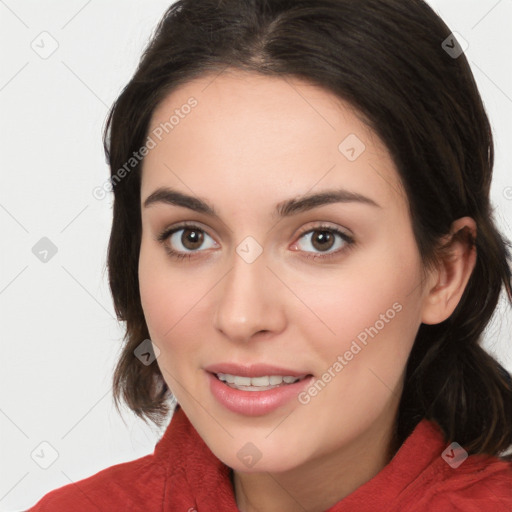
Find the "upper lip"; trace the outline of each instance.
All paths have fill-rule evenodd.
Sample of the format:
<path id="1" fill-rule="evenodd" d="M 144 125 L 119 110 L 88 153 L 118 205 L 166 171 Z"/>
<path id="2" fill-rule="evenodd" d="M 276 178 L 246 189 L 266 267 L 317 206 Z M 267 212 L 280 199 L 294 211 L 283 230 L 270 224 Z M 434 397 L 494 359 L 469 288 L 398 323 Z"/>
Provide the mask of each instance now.
<path id="1" fill-rule="evenodd" d="M 301 377 L 309 375 L 311 374 L 307 371 L 296 370 L 260 363 L 248 365 L 242 365 L 227 362 L 210 365 L 204 368 L 208 372 L 217 374 L 221 373 L 245 377 L 278 376 L 286 376 Z"/>

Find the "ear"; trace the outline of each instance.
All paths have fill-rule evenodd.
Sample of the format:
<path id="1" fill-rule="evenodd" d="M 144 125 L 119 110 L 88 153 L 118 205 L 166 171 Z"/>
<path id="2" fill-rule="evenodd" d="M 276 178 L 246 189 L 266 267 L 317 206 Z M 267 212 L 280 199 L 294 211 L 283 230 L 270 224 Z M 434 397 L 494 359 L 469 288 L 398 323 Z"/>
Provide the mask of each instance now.
<path id="1" fill-rule="evenodd" d="M 463 217 L 453 222 L 449 235 L 443 236 L 438 265 L 430 273 L 425 292 L 425 297 L 422 309 L 422 322 L 426 324 L 435 324 L 440 323 L 450 317 L 460 300 L 476 263 L 476 248 L 472 241 L 476 239 L 476 223 L 471 217 Z"/>

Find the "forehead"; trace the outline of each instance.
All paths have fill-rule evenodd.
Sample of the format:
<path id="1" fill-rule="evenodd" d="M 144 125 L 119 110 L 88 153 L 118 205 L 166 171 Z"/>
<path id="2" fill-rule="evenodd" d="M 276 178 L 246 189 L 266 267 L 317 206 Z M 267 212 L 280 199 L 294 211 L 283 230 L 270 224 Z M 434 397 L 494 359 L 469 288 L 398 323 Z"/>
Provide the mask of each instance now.
<path id="1" fill-rule="evenodd" d="M 400 188 L 398 175 L 389 153 L 378 137 L 361 119 L 356 110 L 331 92 L 302 80 L 290 77 L 271 77 L 235 70 L 216 75 L 206 75 L 186 83 L 169 94 L 153 113 L 148 132 L 157 144 L 144 159 L 141 196 L 145 197 L 157 186 L 174 186 L 185 191 L 183 186 L 206 197 L 212 183 L 224 191 L 236 191 L 239 197 L 253 197 L 257 205 L 272 192 L 285 197 L 304 193 L 315 187 L 343 186 L 365 191 L 381 199 L 394 200 Z"/>

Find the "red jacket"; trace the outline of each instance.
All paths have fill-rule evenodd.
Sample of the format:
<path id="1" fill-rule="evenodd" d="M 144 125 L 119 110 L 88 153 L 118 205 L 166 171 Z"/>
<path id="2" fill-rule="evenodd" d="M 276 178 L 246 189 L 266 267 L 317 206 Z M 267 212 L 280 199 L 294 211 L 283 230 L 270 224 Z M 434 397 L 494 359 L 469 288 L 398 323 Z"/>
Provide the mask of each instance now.
<path id="1" fill-rule="evenodd" d="M 27 512 L 113 512 L 117 511 L 172 512 L 238 512 L 230 479 L 230 469 L 215 457 L 192 426 L 182 409 L 178 406 L 166 431 L 155 447 L 154 453 L 133 461 L 112 466 L 88 478 L 62 487 L 47 494 Z M 424 419 L 418 425 L 390 462 L 380 473 L 329 509 L 328 512 L 384 512 L 388 511 L 441 512 L 455 511 L 476 512 L 512 512 L 512 464 L 493 457 L 479 455 L 469 457 L 456 469 L 452 467 L 455 452 L 449 450 L 437 425 Z"/>

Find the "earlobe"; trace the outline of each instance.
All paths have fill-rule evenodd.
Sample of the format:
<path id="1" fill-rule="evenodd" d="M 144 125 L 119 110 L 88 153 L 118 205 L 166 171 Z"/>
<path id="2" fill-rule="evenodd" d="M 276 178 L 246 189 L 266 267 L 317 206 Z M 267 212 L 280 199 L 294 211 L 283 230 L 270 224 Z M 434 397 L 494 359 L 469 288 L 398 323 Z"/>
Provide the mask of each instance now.
<path id="1" fill-rule="evenodd" d="M 474 241 L 476 237 L 476 223 L 471 217 L 463 217 L 453 222 L 449 234 L 443 238 L 441 247 L 439 251 L 439 262 L 435 270 L 431 271 L 429 287 L 426 291 L 426 295 L 424 300 L 421 321 L 426 324 L 438 324 L 450 317 L 460 301 L 476 263 L 477 256 Z"/>

